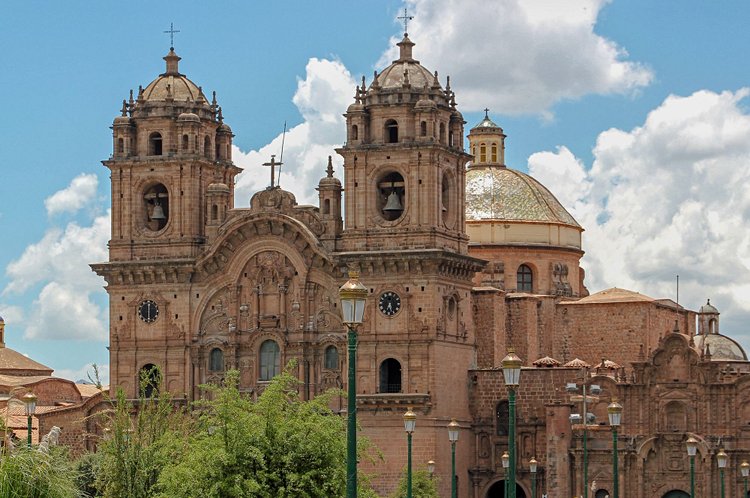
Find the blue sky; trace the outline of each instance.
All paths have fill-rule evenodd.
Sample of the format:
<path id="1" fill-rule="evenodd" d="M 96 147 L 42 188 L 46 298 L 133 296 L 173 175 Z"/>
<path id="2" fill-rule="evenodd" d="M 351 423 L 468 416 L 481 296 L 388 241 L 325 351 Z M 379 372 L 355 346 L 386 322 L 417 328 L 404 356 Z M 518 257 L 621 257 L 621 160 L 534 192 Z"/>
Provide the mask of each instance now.
<path id="1" fill-rule="evenodd" d="M 720 9 L 705 1 L 657 2 L 641 0 L 500 1 L 410 0 L 410 36 L 416 43 L 415 56 L 444 79 L 449 74 L 468 128 L 480 120 L 484 106 L 507 133 L 507 165 L 532 173 L 557 195 L 585 228 L 587 284 L 591 292 L 618 285 L 656 297 L 674 297 L 674 275 L 681 274 L 681 303 L 696 310 L 708 297 L 722 312 L 722 331 L 750 348 L 750 239 L 744 234 L 750 214 L 750 198 L 744 185 L 750 178 L 750 121 L 744 89 L 748 84 L 750 34 L 744 25 L 750 14 L 746 1 L 723 1 Z M 235 161 L 249 172 L 238 183 L 237 205 L 247 205 L 250 194 L 268 180 L 255 173 L 271 153 L 277 153 L 284 121 L 289 127 L 283 184 L 303 202 L 311 202 L 328 156 L 343 139 L 342 114 L 352 100 L 355 84 L 392 60 L 392 41 L 403 29 L 395 20 L 406 4 L 398 1 L 178 2 L 71 2 L 14 2 L 0 17 L 3 104 L 0 141 L 0 314 L 6 318 L 6 343 L 64 374 L 78 379 L 91 361 L 106 366 L 106 293 L 86 265 L 106 258 L 109 195 L 107 170 L 99 163 L 111 154 L 110 126 L 129 90 L 146 85 L 162 71 L 170 39 L 163 32 L 174 22 L 181 70 L 207 92 L 214 91 L 235 134 Z"/>

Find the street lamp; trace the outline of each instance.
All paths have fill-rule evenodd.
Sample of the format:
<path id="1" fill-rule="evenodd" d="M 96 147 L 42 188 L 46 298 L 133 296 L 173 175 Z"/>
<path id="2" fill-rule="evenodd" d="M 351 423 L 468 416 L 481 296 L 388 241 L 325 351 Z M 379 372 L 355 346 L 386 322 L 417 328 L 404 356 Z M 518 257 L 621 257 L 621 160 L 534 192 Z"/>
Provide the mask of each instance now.
<path id="1" fill-rule="evenodd" d="M 415 429 L 416 423 L 416 414 L 409 407 L 403 417 L 404 421 L 404 427 L 407 434 L 407 498 L 412 498 L 412 435 Z"/>
<path id="2" fill-rule="evenodd" d="M 720 473 L 721 495 L 720 493 L 721 498 L 725 498 L 724 470 L 727 466 L 728 456 L 724 451 L 723 447 L 719 451 L 716 456 Z"/>
<path id="3" fill-rule="evenodd" d="M 516 498 L 516 488 L 515 473 L 516 459 L 515 436 L 515 407 L 516 403 L 515 394 L 515 390 L 519 385 L 522 362 L 520 358 L 516 355 L 513 348 L 508 348 L 508 354 L 502 359 L 502 366 L 505 383 L 509 391 L 509 449 L 510 453 L 509 470 L 510 492 L 509 494 L 510 498 Z"/>
<path id="4" fill-rule="evenodd" d="M 347 451 L 347 498 L 357 498 L 357 479 L 356 406 L 356 369 L 357 327 L 362 324 L 368 290 L 359 280 L 359 272 L 352 270 L 349 273 L 349 279 L 339 290 L 339 294 L 343 324 L 347 326 L 348 332 L 348 364 Z"/>
<path id="5" fill-rule="evenodd" d="M 32 392 L 29 392 L 23 396 L 22 400 L 25 405 L 25 413 L 27 417 L 27 444 L 28 448 L 31 448 L 32 440 L 32 418 L 35 413 L 37 398 Z"/>
<path id="6" fill-rule="evenodd" d="M 691 436 L 690 436 L 686 442 L 687 450 L 690 460 L 690 497 L 693 498 L 695 497 L 694 491 L 695 485 L 694 479 L 695 471 L 694 463 L 698 444 L 698 440 Z"/>
<path id="7" fill-rule="evenodd" d="M 427 468 L 430 479 L 433 479 L 434 475 L 435 467 L 435 463 L 432 459 L 427 462 Z"/>
<path id="8" fill-rule="evenodd" d="M 623 408 L 614 398 L 608 406 L 608 414 L 609 422 L 612 428 L 613 442 L 613 498 L 619 498 L 618 458 L 617 437 L 617 430 L 621 423 Z"/>
<path id="9" fill-rule="evenodd" d="M 601 386 L 594 384 L 587 386 L 585 380 L 582 385 L 582 395 L 574 395 L 570 396 L 571 402 L 582 402 L 583 410 L 583 415 L 579 414 L 570 414 L 570 424 L 583 423 L 584 428 L 583 437 L 583 498 L 588 498 L 588 455 L 587 453 L 588 425 L 595 422 L 595 414 L 587 412 L 588 403 L 600 400 L 597 395 L 601 393 Z M 565 390 L 570 393 L 574 393 L 578 391 L 578 386 L 574 383 L 568 383 Z"/>
<path id="10" fill-rule="evenodd" d="M 747 498 L 748 492 L 748 478 L 750 475 L 750 465 L 747 461 L 743 461 L 740 466 L 741 475 L 742 475 L 744 483 L 744 493 L 743 498 Z"/>
<path id="11" fill-rule="evenodd" d="M 505 477 L 504 482 L 505 486 L 504 492 L 504 496 L 509 496 L 509 488 L 508 471 L 509 467 L 510 457 L 506 450 L 501 457 L 502 465 L 504 469 Z"/>
<path id="12" fill-rule="evenodd" d="M 533 456 L 529 462 L 529 466 L 531 475 L 532 491 L 532 498 L 536 498 L 536 475 L 538 462 Z"/>
<path id="13" fill-rule="evenodd" d="M 448 425 L 448 432 L 449 440 L 451 444 L 452 460 L 451 483 L 451 498 L 457 498 L 456 474 L 455 463 L 455 451 L 456 443 L 459 437 L 459 431 L 460 427 L 455 418 L 454 417 Z"/>

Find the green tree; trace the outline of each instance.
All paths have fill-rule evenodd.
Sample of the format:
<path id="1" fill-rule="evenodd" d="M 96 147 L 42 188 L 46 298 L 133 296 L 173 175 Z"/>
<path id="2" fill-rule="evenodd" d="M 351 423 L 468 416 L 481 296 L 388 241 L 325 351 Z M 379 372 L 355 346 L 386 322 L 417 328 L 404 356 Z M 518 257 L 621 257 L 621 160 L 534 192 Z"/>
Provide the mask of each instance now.
<path id="1" fill-rule="evenodd" d="M 412 476 L 412 494 L 413 498 L 439 498 L 437 487 L 439 481 L 436 476 L 431 477 L 426 469 L 413 469 Z M 407 478 L 406 471 L 404 471 L 402 477 L 396 490 L 391 498 L 405 498 L 407 495 Z"/>
<path id="2" fill-rule="evenodd" d="M 165 467 L 158 480 L 159 498 L 178 496 L 186 498 L 273 497 L 342 497 L 345 492 L 346 470 L 346 421 L 332 412 L 329 407 L 330 400 L 341 393 L 332 391 L 308 401 L 300 400 L 299 382 L 289 371 L 295 365 L 291 363 L 284 371 L 273 379 L 254 403 L 238 391 L 238 371 L 228 371 L 224 387 L 205 386 L 213 399 L 197 404 L 201 414 L 197 432 L 190 437 L 179 457 Z M 363 478 L 363 488 L 360 496 L 374 496 Z M 365 453 L 368 442 L 361 437 L 360 452 Z"/>
<path id="3" fill-rule="evenodd" d="M 119 389 L 113 403 L 113 408 L 105 413 L 105 435 L 99 447 L 100 459 L 96 472 L 96 488 L 105 498 L 145 498 L 154 496 L 154 487 L 161 471 L 184 448 L 184 441 L 192 429 L 193 423 L 183 408 L 177 407 L 168 393 L 161 392 L 160 376 L 157 372 L 142 372 L 140 397 L 135 404 L 127 400 L 123 391 Z M 152 397 L 146 399 L 145 392 L 151 393 Z"/>
<path id="4" fill-rule="evenodd" d="M 28 449 L 24 446 L 16 449 L 0 458 L 0 496 L 7 498 L 77 498 L 82 496 L 77 489 L 75 481 L 75 471 L 64 448 L 56 447 L 49 448 L 49 452 L 40 452 L 36 448 Z"/>

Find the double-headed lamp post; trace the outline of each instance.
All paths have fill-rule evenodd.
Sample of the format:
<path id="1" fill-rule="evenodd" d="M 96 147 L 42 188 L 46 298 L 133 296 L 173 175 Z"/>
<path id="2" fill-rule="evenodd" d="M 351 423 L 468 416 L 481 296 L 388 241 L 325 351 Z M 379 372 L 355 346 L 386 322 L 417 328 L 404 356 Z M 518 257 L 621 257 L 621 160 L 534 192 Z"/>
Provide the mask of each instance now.
<path id="1" fill-rule="evenodd" d="M 608 406 L 608 415 L 610 426 L 612 427 L 613 443 L 613 498 L 619 498 L 619 487 L 618 464 L 617 432 L 617 430 L 621 423 L 623 408 L 617 401 L 615 398 Z"/>
<path id="2" fill-rule="evenodd" d="M 538 463 L 536 459 L 532 457 L 529 462 L 529 466 L 531 475 L 532 493 L 532 498 L 536 498 L 536 479 L 537 467 Z"/>
<path id="3" fill-rule="evenodd" d="M 505 484 L 504 489 L 504 496 L 509 496 L 509 483 L 508 472 L 510 460 L 510 457 L 507 451 L 502 454 L 501 459 L 502 465 L 505 473 L 505 477 L 504 482 Z"/>
<path id="4" fill-rule="evenodd" d="M 687 450 L 688 455 L 690 459 L 690 498 L 695 498 L 695 458 L 698 444 L 698 440 L 691 435 L 686 442 Z"/>
<path id="5" fill-rule="evenodd" d="M 362 324 L 368 291 L 366 287 L 359 281 L 359 272 L 350 270 L 348 281 L 339 290 L 342 317 L 342 321 L 348 330 L 348 372 L 347 429 L 347 498 L 357 498 L 357 453 L 356 432 L 357 428 L 356 415 L 356 360 L 357 338 L 357 327 Z"/>
<path id="6" fill-rule="evenodd" d="M 722 447 L 716 455 L 720 476 L 720 494 L 721 498 L 725 498 L 724 468 L 725 470 L 728 460 L 728 456 L 725 452 Z"/>
<path id="7" fill-rule="evenodd" d="M 748 492 L 748 478 L 750 475 L 750 465 L 747 461 L 743 461 L 740 466 L 741 476 L 743 477 L 744 485 L 744 491 L 743 498 L 747 498 Z"/>
<path id="8" fill-rule="evenodd" d="M 457 498 L 456 474 L 455 461 L 455 453 L 456 443 L 459 437 L 459 431 L 460 427 L 455 418 L 448 424 L 448 435 L 451 446 L 452 467 L 451 474 L 451 498 Z"/>
<path id="9" fill-rule="evenodd" d="M 509 469 L 509 498 L 516 498 L 516 490 L 515 469 L 516 465 L 515 422 L 515 407 L 516 403 L 515 394 L 515 389 L 519 386 L 522 361 L 515 353 L 514 348 L 508 348 L 508 354 L 502 359 L 502 366 L 505 383 L 509 391 L 509 450 L 510 454 Z"/>
<path id="10" fill-rule="evenodd" d="M 23 396 L 22 400 L 25 406 L 25 413 L 27 417 L 27 444 L 28 448 L 31 448 L 32 442 L 32 418 L 35 413 L 37 398 L 32 392 L 29 392 Z"/>
<path id="11" fill-rule="evenodd" d="M 412 435 L 415 429 L 416 423 L 416 414 L 409 407 L 403 417 L 404 421 L 404 427 L 407 434 L 407 498 L 412 498 Z"/>

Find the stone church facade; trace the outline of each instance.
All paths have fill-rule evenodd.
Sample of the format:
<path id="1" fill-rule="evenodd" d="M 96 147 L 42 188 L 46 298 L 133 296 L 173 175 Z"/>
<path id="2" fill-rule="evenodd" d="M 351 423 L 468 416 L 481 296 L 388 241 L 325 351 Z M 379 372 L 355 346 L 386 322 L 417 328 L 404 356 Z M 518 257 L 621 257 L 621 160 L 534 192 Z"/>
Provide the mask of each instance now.
<path id="1" fill-rule="evenodd" d="M 254 195 L 247 206 L 235 206 L 235 179 L 240 170 L 230 157 L 233 134 L 216 99 L 181 73 L 177 53 L 168 52 L 165 72 L 123 102 L 121 115 L 113 120 L 113 155 L 102 163 L 111 171 L 112 227 L 108 262 L 91 265 L 106 280 L 110 303 L 110 381 L 132 398 L 138 395 L 140 373 L 157 366 L 167 390 L 188 401 L 201 397 L 200 384 L 220 381 L 227 369 L 239 369 L 241 390 L 253 397 L 293 358 L 304 399 L 333 387 L 346 388 L 346 342 L 338 308 L 338 289 L 353 268 L 371 292 L 358 342 L 357 402 L 362 431 L 382 450 L 384 461 L 365 466 L 380 493 L 394 489 L 407 459 L 402 416 L 409 406 L 418 414 L 413 457 L 419 468 L 434 459 L 442 496 L 450 493 L 450 449 L 446 426 L 455 417 L 462 427 L 456 452 L 459 497 L 503 497 L 504 471 L 499 458 L 507 448 L 507 392 L 498 366 L 511 346 L 524 361 L 518 405 L 518 496 L 530 496 L 529 458 L 538 459 L 538 496 L 565 497 L 582 494 L 582 426 L 570 425 L 568 416 L 576 410 L 564 389 L 569 382 L 600 384 L 604 393 L 590 407 L 598 425 L 589 426 L 589 496 L 605 496 L 612 488 L 610 432 L 605 425 L 607 404 L 615 397 L 625 406 L 620 447 L 621 497 L 677 496 L 688 489 L 685 441 L 690 434 L 701 441 L 696 467 L 701 496 L 719 496 L 715 454 L 721 446 L 730 454 L 727 484 L 739 494 L 738 462 L 750 458 L 750 365 L 740 346 L 718 332 L 719 312 L 708 304 L 696 313 L 675 303 L 616 288 L 589 295 L 581 266 L 583 229 L 543 184 L 505 165 L 505 132 L 488 117 L 468 132 L 469 152 L 464 150 L 465 124 L 452 89 L 413 57 L 414 43 L 406 36 L 398 44 L 400 57 L 367 84 L 364 77 L 346 114 L 346 143 L 334 151 L 344 157 L 343 182 L 334 176 L 330 158 L 322 158 L 317 206 L 298 206 L 293 194 L 273 184 Z"/>

